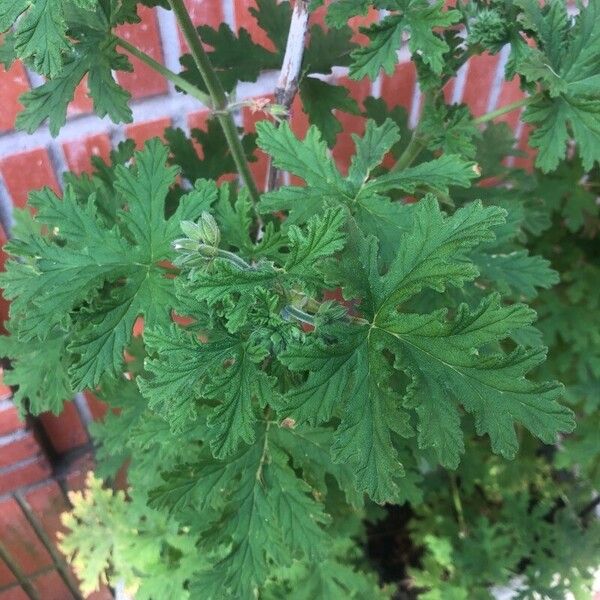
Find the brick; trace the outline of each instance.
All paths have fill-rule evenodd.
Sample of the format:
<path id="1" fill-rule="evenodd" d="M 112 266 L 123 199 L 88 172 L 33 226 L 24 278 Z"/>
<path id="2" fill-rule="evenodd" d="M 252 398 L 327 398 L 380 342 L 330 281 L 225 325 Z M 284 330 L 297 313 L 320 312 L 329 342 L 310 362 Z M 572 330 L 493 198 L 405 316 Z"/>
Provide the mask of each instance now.
<path id="1" fill-rule="evenodd" d="M 3 436 L 25 428 L 25 423 L 21 420 L 15 407 L 7 400 L 0 400 L 0 435 Z"/>
<path id="2" fill-rule="evenodd" d="M 193 22 L 196 26 L 203 24 L 210 25 L 211 27 L 218 28 L 220 24 L 224 21 L 224 17 L 221 2 L 214 2 L 214 0 L 185 0 L 185 4 L 188 10 Z"/>
<path id="3" fill-rule="evenodd" d="M 368 40 L 367 36 L 359 32 L 359 27 L 367 27 L 379 19 L 378 11 L 375 9 L 370 9 L 366 16 L 358 16 L 351 18 L 348 22 L 348 26 L 352 29 L 353 33 L 352 40 L 357 43 L 364 45 Z M 310 24 L 317 24 L 324 28 L 327 28 L 325 17 L 327 13 L 327 7 L 330 3 L 330 1 L 326 0 L 323 5 L 310 14 Z"/>
<path id="4" fill-rule="evenodd" d="M 349 27 L 353 30 L 352 41 L 363 46 L 369 42 L 369 38 L 364 34 L 359 31 L 359 27 L 367 27 L 379 20 L 378 10 L 371 8 L 365 16 L 359 16 L 351 18 L 348 22 Z"/>
<path id="5" fill-rule="evenodd" d="M 171 125 L 171 120 L 168 118 L 163 118 L 155 120 L 144 122 L 126 127 L 126 136 L 134 140 L 138 149 L 141 149 L 146 141 L 154 137 L 158 137 L 164 140 L 164 130 Z"/>
<path id="6" fill-rule="evenodd" d="M 51 570 L 39 575 L 32 579 L 31 582 L 35 590 L 38 592 L 39 596 L 45 600 L 74 600 L 74 597 L 60 575 L 56 570 Z"/>
<path id="7" fill-rule="evenodd" d="M 210 111 L 206 109 L 198 111 L 188 114 L 187 119 L 188 124 L 190 128 L 206 129 L 207 122 L 210 115 Z"/>
<path id="8" fill-rule="evenodd" d="M 85 114 L 89 114 L 93 112 L 93 103 L 88 94 L 87 79 L 87 75 L 82 82 L 76 88 L 73 101 L 69 104 L 67 114 L 68 118 L 79 116 Z"/>
<path id="9" fill-rule="evenodd" d="M 4 375 L 3 369 L 4 368 L 0 367 L 0 412 L 2 409 L 2 401 L 9 400 L 12 396 L 12 392 L 9 386 L 5 384 L 3 379 Z"/>
<path id="10" fill-rule="evenodd" d="M 249 12 L 250 8 L 256 8 L 256 4 L 255 0 L 238 0 L 234 3 L 235 7 L 235 19 L 238 30 L 244 28 L 249 31 L 253 40 L 257 43 L 262 45 L 272 51 L 274 48 L 273 44 L 264 31 L 258 27 L 257 23 L 253 16 Z"/>
<path id="11" fill-rule="evenodd" d="M 159 62 L 163 62 L 162 48 L 155 10 L 139 5 L 138 12 L 142 22 L 132 25 L 122 25 L 117 28 L 117 34 L 125 39 L 142 51 L 146 53 Z M 168 85 L 166 80 L 147 65 L 136 58 L 129 55 L 130 60 L 134 68 L 132 73 L 117 71 L 117 79 L 120 84 L 131 93 L 134 99 L 138 99 L 168 93 Z"/>
<path id="12" fill-rule="evenodd" d="M 294 99 L 290 112 L 290 126 L 295 135 L 300 138 L 304 138 L 309 126 L 309 122 L 307 114 L 303 111 L 301 101 L 298 94 Z"/>
<path id="13" fill-rule="evenodd" d="M 196 26 L 203 25 L 208 25 L 217 30 L 220 25 L 225 20 L 221 3 L 213 0 L 184 0 L 193 22 Z M 181 54 L 189 53 L 189 46 L 179 30 L 179 38 Z M 210 45 L 204 44 L 206 48 L 210 49 Z"/>
<path id="14" fill-rule="evenodd" d="M 33 457 L 41 453 L 41 449 L 39 444 L 30 431 L 21 430 L 12 434 L 0 437 L 0 469 Z"/>
<path id="15" fill-rule="evenodd" d="M 19 586 L 14 586 L 7 589 L 0 591 L 0 600 L 29 600 L 29 597 L 23 589 Z"/>
<path id="16" fill-rule="evenodd" d="M 132 329 L 132 333 L 134 337 L 139 337 L 143 334 L 144 330 L 144 318 L 142 317 L 137 317 L 135 321 Z"/>
<path id="17" fill-rule="evenodd" d="M 17 579 L 11 570 L 6 564 L 2 558 L 0 558 L 0 588 L 15 584 L 17 583 Z M 2 592 L 0 592 L 0 600 L 4 600 L 4 596 L 2 596 Z M 2 539 L 0 535 L 0 544 L 2 543 Z"/>
<path id="18" fill-rule="evenodd" d="M 470 59 L 469 64 L 462 101 L 468 105 L 475 116 L 480 116 L 486 113 L 493 81 L 494 81 L 500 58 L 498 54 L 494 55 L 484 54 Z"/>
<path id="19" fill-rule="evenodd" d="M 85 488 L 85 479 L 88 472 L 94 469 L 94 460 L 91 452 L 80 457 L 71 464 L 70 467 L 64 476 L 65 484 L 69 490 L 80 490 Z"/>
<path id="20" fill-rule="evenodd" d="M 55 544 L 57 541 L 56 533 L 60 531 L 64 531 L 59 516 L 70 508 L 62 490 L 55 480 L 49 480 L 38 485 L 29 490 L 24 494 L 24 498 L 51 541 Z"/>
<path id="21" fill-rule="evenodd" d="M 0 113 L 0 131 L 2 132 L 14 129 L 15 120 L 18 113 L 22 111 L 22 106 L 19 101 L 19 96 L 29 90 L 29 86 L 25 70 L 20 62 L 15 62 L 8 71 L 0 65 L 0 106 L 2 106 Z"/>
<path id="22" fill-rule="evenodd" d="M 26 205 L 28 194 L 32 190 L 48 186 L 58 193 L 59 187 L 47 150 L 43 148 L 39 148 L 29 151 L 15 154 L 0 159 L 0 171 L 4 178 L 5 183 L 15 205 L 22 208 Z M 26 178 L 22 175 L 26 173 Z"/>
<path id="23" fill-rule="evenodd" d="M 108 405 L 95 396 L 93 393 L 86 389 L 83 393 L 90 411 L 94 420 L 102 420 L 108 410 Z"/>
<path id="24" fill-rule="evenodd" d="M 32 575 L 42 569 L 52 566 L 52 560 L 49 554 L 39 539 L 15 500 L 9 497 L 0 502 L 0 530 L 2 534 L 2 545 L 10 555 L 24 575 Z"/>
<path id="25" fill-rule="evenodd" d="M 364 131 L 364 120 L 348 113 L 338 112 L 337 116 L 341 123 L 342 127 L 342 131 L 338 136 L 336 146 L 334 147 L 333 154 L 339 167 L 345 172 L 349 166 L 350 158 L 354 152 L 354 145 L 351 136 L 352 132 L 361 135 Z M 357 82 L 344 77 L 339 80 L 340 84 L 348 88 L 353 98 L 356 99 L 361 107 L 364 100 L 371 92 L 371 82 L 367 79 Z"/>
<path id="26" fill-rule="evenodd" d="M 298 138 L 304 139 L 309 126 L 309 120 L 307 114 L 303 111 L 301 101 L 298 94 L 293 101 L 290 113 L 290 125 L 291 129 Z M 304 185 L 304 181 L 300 178 L 294 175 L 290 175 L 290 183 L 293 185 Z"/>
<path id="27" fill-rule="evenodd" d="M 41 455 L 37 455 L 33 457 L 7 467 L 0 469 L 0 495 L 13 491 L 21 487 L 33 484 L 48 478 L 52 475 L 52 469 L 46 457 Z"/>
<path id="28" fill-rule="evenodd" d="M 55 451 L 60 454 L 89 443 L 89 437 L 86 429 L 73 402 L 68 401 L 64 405 L 63 410 L 60 415 L 56 416 L 51 413 L 43 413 L 39 418 L 46 432 Z"/>
<path id="29" fill-rule="evenodd" d="M 413 63 L 408 62 L 398 64 L 394 72 L 391 76 L 383 75 L 381 82 L 381 96 L 391 108 L 398 105 L 403 107 L 410 113 L 412 105 L 416 80 L 416 72 Z"/>
<path id="30" fill-rule="evenodd" d="M 91 156 L 98 156 L 108 162 L 111 149 L 111 141 L 107 134 L 98 134 L 87 138 L 70 141 L 63 144 L 63 148 L 69 169 L 77 173 L 91 173 L 93 170 L 91 163 Z"/>
<path id="31" fill-rule="evenodd" d="M 58 532 L 67 532 L 60 520 L 62 514 L 71 508 L 61 488 L 56 481 L 53 479 L 42 483 L 28 490 L 24 495 L 24 499 L 28 506 L 51 543 L 56 546 L 58 540 L 57 536 Z M 77 579 L 74 573 L 69 569 L 68 570 L 69 575 L 72 585 L 77 586 Z M 65 566 L 68 567 L 65 561 Z"/>
<path id="32" fill-rule="evenodd" d="M 114 600 L 114 596 L 107 587 L 102 587 L 99 591 L 93 592 L 87 596 L 86 600 Z"/>
<path id="33" fill-rule="evenodd" d="M 2 291 L 0 288 L 0 334 L 7 334 L 4 324 L 8 319 L 9 309 L 9 301 L 4 298 Z M 8 241 L 4 229 L 0 223 L 0 271 L 4 271 L 4 266 L 8 257 L 3 248 L 5 243 Z"/>

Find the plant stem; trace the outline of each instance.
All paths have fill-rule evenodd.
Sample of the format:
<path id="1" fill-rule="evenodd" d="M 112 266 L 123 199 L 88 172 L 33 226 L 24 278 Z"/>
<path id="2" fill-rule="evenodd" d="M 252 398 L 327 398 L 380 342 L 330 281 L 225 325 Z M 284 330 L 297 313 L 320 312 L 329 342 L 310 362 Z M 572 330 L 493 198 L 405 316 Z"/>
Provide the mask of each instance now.
<path id="1" fill-rule="evenodd" d="M 297 93 L 303 56 L 304 55 L 305 41 L 308 30 L 309 13 L 307 0 L 297 0 L 293 10 L 283 62 L 275 91 L 275 102 L 285 107 L 288 114 L 294 99 Z M 268 175 L 266 185 L 266 191 L 273 189 L 277 181 L 278 171 L 274 165 L 272 159 L 269 159 Z"/>
<path id="2" fill-rule="evenodd" d="M 506 105 L 499 108 L 474 119 L 473 122 L 476 124 L 480 124 L 488 122 L 498 117 L 523 107 L 537 99 L 537 95 L 523 98 L 519 100 Z"/>
<path id="3" fill-rule="evenodd" d="M 449 474 L 450 481 L 451 485 L 451 492 L 459 526 L 459 534 L 461 538 L 466 537 L 467 533 L 467 529 L 461 500 L 455 474 Z"/>
<path id="4" fill-rule="evenodd" d="M 195 86 L 154 59 L 149 55 L 140 50 L 124 39 L 116 36 L 117 44 L 119 46 L 146 64 L 184 91 L 197 99 L 209 108 L 213 105 L 210 97 Z"/>
<path id="5" fill-rule="evenodd" d="M 314 320 L 314 316 L 298 308 L 291 305 L 287 305 L 283 310 L 284 316 L 291 317 L 299 321 L 300 322 L 314 326 L 315 322 Z"/>
<path id="6" fill-rule="evenodd" d="M 415 129 L 408 145 L 402 154 L 393 166 L 391 170 L 396 171 L 404 169 L 410 166 L 425 147 L 427 142 L 427 137 L 419 135 L 418 125 Z M 508 104 L 474 119 L 473 123 L 477 125 L 491 121 L 498 117 L 523 107 L 535 100 L 538 96 L 529 96 Z"/>
<path id="7" fill-rule="evenodd" d="M 182 0 L 168 0 L 178 22 L 184 37 L 189 47 L 192 56 L 207 88 L 212 101 L 212 107 L 222 128 L 237 169 L 255 204 L 259 201 L 259 193 L 246 160 L 245 153 L 238 135 L 238 131 L 232 116 L 228 110 L 227 97 L 219 79 L 202 45 L 201 40 Z"/>
<path id="8" fill-rule="evenodd" d="M 262 451 L 255 477 L 257 481 L 261 482 L 262 478 L 263 468 L 266 461 L 268 457 L 268 436 L 269 430 L 273 421 L 270 420 L 271 413 L 271 409 L 267 407 L 264 412 L 265 419 L 266 425 L 264 435 L 264 439 Z"/>
<path id="9" fill-rule="evenodd" d="M 391 171 L 398 171 L 406 168 L 410 166 L 425 147 L 425 138 L 418 136 L 418 126 L 414 131 L 409 143 L 402 154 L 393 166 Z"/>

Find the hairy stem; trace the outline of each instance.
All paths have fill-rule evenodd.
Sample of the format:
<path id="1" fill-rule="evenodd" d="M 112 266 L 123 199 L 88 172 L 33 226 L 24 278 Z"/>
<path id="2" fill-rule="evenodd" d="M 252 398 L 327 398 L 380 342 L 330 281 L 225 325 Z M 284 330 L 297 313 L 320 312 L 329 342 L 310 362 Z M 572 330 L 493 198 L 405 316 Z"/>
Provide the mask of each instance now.
<path id="1" fill-rule="evenodd" d="M 308 324 L 314 326 L 315 322 L 314 320 L 314 316 L 298 308 L 291 305 L 288 305 L 283 309 L 284 317 L 289 317 L 293 318 L 302 323 Z"/>
<path id="2" fill-rule="evenodd" d="M 410 166 L 425 147 L 426 139 L 418 135 L 419 128 L 417 127 L 414 131 L 409 143 L 401 155 L 393 166 L 391 171 L 398 171 L 406 168 Z"/>
<path id="3" fill-rule="evenodd" d="M 396 171 L 404 169 L 410 166 L 421 152 L 426 146 L 428 138 L 420 134 L 418 125 L 414 131 L 408 145 L 402 154 L 393 166 L 391 170 Z M 524 98 L 501 107 L 472 120 L 474 124 L 482 124 L 493 120 L 498 117 L 523 107 L 529 104 L 537 98 L 537 95 Z"/>
<path id="4" fill-rule="evenodd" d="M 116 36 L 117 45 L 131 54 L 149 66 L 182 90 L 197 99 L 205 105 L 210 108 L 212 105 L 211 97 L 203 92 L 195 86 L 154 59 L 149 55 L 140 50 L 124 39 Z"/>
<path id="5" fill-rule="evenodd" d="M 459 534 L 461 538 L 466 537 L 467 533 L 467 528 L 466 523 L 464 517 L 464 513 L 457 482 L 454 474 L 450 473 L 449 475 L 451 487 L 451 493 L 459 527 Z"/>
<path id="6" fill-rule="evenodd" d="M 537 95 L 534 96 L 526 97 L 499 108 L 474 119 L 474 124 L 480 124 L 488 122 L 498 117 L 523 107 L 537 99 Z"/>
<path id="7" fill-rule="evenodd" d="M 266 425 L 264 435 L 264 439 L 262 451 L 255 477 L 257 481 L 262 481 L 262 477 L 263 469 L 264 465 L 267 460 L 268 456 L 268 436 L 269 430 L 273 421 L 270 420 L 271 414 L 271 409 L 267 407 L 264 413 Z"/>
<path id="8" fill-rule="evenodd" d="M 275 102 L 285 107 L 288 114 L 298 89 L 301 67 L 308 28 L 309 13 L 307 0 L 297 0 L 294 7 L 288 35 L 285 53 L 275 93 Z M 270 158 L 266 187 L 266 191 L 273 189 L 277 183 L 278 171 Z"/>
<path id="9" fill-rule="evenodd" d="M 238 172 L 249 192 L 255 204 L 259 201 L 259 193 L 249 168 L 233 117 L 228 110 L 227 97 L 219 79 L 204 49 L 200 38 L 185 6 L 183 0 L 168 0 L 186 41 L 190 49 L 191 54 L 207 88 L 212 101 L 212 105 L 223 131 Z"/>

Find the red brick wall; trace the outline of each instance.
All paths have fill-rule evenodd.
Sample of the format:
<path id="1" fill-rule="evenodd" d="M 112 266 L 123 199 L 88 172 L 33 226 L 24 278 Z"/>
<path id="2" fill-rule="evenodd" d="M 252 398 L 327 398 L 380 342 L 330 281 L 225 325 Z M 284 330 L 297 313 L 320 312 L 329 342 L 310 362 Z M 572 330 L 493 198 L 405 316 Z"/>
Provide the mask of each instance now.
<path id="1" fill-rule="evenodd" d="M 104 414 L 102 405 L 90 395 L 83 395 L 66 404 L 62 416 L 44 415 L 27 423 L 20 421 L 10 401 L 10 390 L 0 383 L 0 600 L 31 598 L 65 600 L 78 597 L 74 578 L 52 545 L 60 525 L 57 516 L 67 505 L 65 490 L 82 485 L 82 475 L 89 465 L 89 440 L 85 423 Z M 159 76 L 134 58 L 135 73 L 118 75 L 119 80 L 133 95 L 134 125 L 117 126 L 93 116 L 85 88 L 79 89 L 70 109 L 68 123 L 57 138 L 52 138 L 44 126 L 33 137 L 14 130 L 15 117 L 20 110 L 19 95 L 39 83 L 39 78 L 17 63 L 7 72 L 0 66 L 0 213 L 0 242 L 8 236 L 12 206 L 25 207 L 29 190 L 46 185 L 60 192 L 62 175 L 65 170 L 88 171 L 90 155 L 107 156 L 112 146 L 128 136 L 140 144 L 149 137 L 160 135 L 167 125 L 173 124 L 188 130 L 205 122 L 207 113 L 195 100 L 179 94 Z M 516 82 L 503 83 L 502 76 L 507 53 L 473 59 L 446 88 L 447 100 L 468 103 L 477 115 L 520 98 L 521 93 Z M 141 9 L 142 24 L 121 27 L 120 34 L 174 70 L 178 70 L 178 56 L 184 47 L 172 15 L 161 9 Z M 381 96 L 391 105 L 401 104 L 408 109 L 413 125 L 418 118 L 421 100 L 412 65 L 403 60 L 392 77 L 384 76 L 374 82 L 352 82 L 338 74 L 359 101 L 370 95 Z M 235 27 L 246 27 L 259 42 L 269 44 L 262 32 L 257 31 L 248 10 L 254 0 L 187 0 L 195 21 L 215 26 L 224 21 Z M 361 130 L 361 121 L 347 115 L 342 115 L 343 132 L 333 153 L 343 167 L 350 156 L 350 134 Z M 261 97 L 272 93 L 277 73 L 267 73 L 255 84 L 242 86 L 240 96 Z M 293 128 L 299 134 L 307 128 L 307 119 L 296 101 L 292 117 Z M 504 118 L 517 132 L 520 147 L 525 145 L 525 132 L 515 111 Z M 260 185 L 264 182 L 267 162 L 264 158 L 251 166 Z M 254 126 L 257 116 L 243 110 L 238 121 L 250 131 Z M 0 302 L 0 324 L 6 316 L 6 305 Z M 112 597 L 105 589 L 96 599 Z M 322 11 L 312 18 L 322 20 Z M 5 259 L 0 253 L 0 267 Z"/>

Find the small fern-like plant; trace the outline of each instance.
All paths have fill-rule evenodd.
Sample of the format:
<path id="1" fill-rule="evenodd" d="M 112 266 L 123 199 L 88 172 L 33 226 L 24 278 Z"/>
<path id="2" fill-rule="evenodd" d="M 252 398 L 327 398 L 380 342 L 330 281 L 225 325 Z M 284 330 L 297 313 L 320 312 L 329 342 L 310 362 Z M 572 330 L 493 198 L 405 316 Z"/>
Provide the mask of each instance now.
<path id="1" fill-rule="evenodd" d="M 131 69 L 123 50 L 139 58 L 213 111 L 206 130 L 169 129 L 136 152 L 128 140 L 113 151 L 109 164 L 95 158 L 92 176 L 68 174 L 61 198 L 48 189 L 31 193 L 29 204 L 36 214 L 19 213 L 2 282 L 12 313 L 0 350 L 13 361 L 7 377 L 22 413 L 60 412 L 65 398 L 90 389 L 114 409 L 93 426 L 100 477 L 109 478 L 127 461 L 129 489 L 114 495 L 92 476 L 86 493 L 75 495 L 61 547 L 72 559 L 86 594 L 101 582 L 122 583 L 139 599 L 283 599 L 388 598 L 405 583 L 424 598 L 480 598 L 519 575 L 519 595 L 558 598 L 568 591 L 586 594 L 600 553 L 598 530 L 592 518 L 599 478 L 597 433 L 600 376 L 597 185 L 600 154 L 600 0 L 591 0 L 572 18 L 562 0 L 463 1 L 448 9 L 441 0 L 338 0 L 328 4 L 324 26 L 310 22 L 322 2 L 258 0 L 251 12 L 272 43 L 271 51 L 253 42 L 247 31 L 193 25 L 182 0 L 0 0 L 1 58 L 6 66 L 18 57 L 48 80 L 25 96 L 18 126 L 33 133 L 45 120 L 57 135 L 76 87 L 86 75 L 96 113 L 122 123 L 132 120 L 128 94 L 113 80 L 113 71 Z M 472 56 L 508 47 L 506 78 L 518 77 L 527 96 L 475 119 L 464 105 L 447 105 L 442 88 Z M 416 67 L 424 104 L 420 121 L 411 132 L 405 110 L 370 97 L 361 106 L 329 76 L 340 66 L 355 80 L 393 72 L 404 39 Z M 171 72 L 115 33 L 117 25 L 136 22 L 138 4 L 172 9 L 191 52 L 181 57 L 182 73 Z M 522 107 L 537 156 L 533 174 L 506 165 L 514 155 L 511 131 L 492 120 Z M 330 151 L 341 131 L 340 110 L 365 123 L 346 169 L 335 163 Z M 234 101 L 236 85 L 281 68 L 275 100 Z M 378 556 L 376 539 L 393 526 L 411 547 L 394 568 Z M 243 105 L 265 112 L 255 135 L 239 132 L 232 115 Z M 347 21 L 374 8 L 387 11 L 356 44 Z M 290 108 L 297 93 L 311 124 L 305 136 L 298 138 L 289 125 Z M 266 188 L 254 180 L 249 164 L 257 151 L 269 156 Z M 240 182 L 217 183 L 233 172 Z M 133 334 L 141 318 L 143 335 Z"/>

